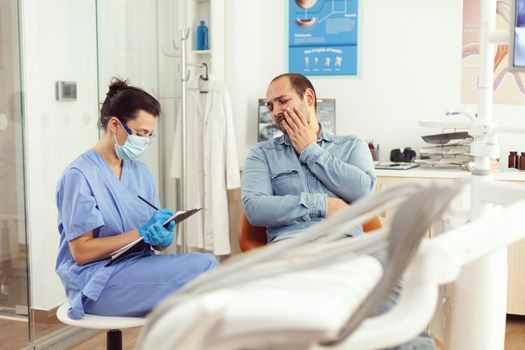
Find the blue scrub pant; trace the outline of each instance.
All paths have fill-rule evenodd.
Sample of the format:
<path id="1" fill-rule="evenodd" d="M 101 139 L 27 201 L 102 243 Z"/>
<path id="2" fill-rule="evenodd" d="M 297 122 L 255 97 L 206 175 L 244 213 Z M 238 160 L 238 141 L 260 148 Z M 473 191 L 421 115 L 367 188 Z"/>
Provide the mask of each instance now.
<path id="1" fill-rule="evenodd" d="M 142 316 L 148 313 L 162 300 L 202 273 L 214 268 L 219 264 L 213 254 L 203 253 L 190 253 L 179 255 L 149 255 L 123 261 L 115 264 L 116 268 L 100 295 L 96 301 L 84 297 L 83 305 L 86 313 L 107 316 Z"/>

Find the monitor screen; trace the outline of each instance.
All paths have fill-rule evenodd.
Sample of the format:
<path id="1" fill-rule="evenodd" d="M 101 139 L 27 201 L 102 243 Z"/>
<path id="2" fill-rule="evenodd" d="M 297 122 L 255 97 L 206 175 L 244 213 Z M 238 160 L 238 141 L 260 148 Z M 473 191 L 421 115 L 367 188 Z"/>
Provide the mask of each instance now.
<path id="1" fill-rule="evenodd" d="M 511 58 L 510 67 L 516 70 L 521 69 L 525 70 L 525 0 L 514 0 L 513 9 L 513 19 L 511 30 L 511 51 L 510 60 Z"/>
<path id="2" fill-rule="evenodd" d="M 265 99 L 259 99 L 258 104 L 258 142 L 268 140 L 282 135 L 282 133 L 273 122 L 271 114 L 267 108 Z M 335 99 L 325 99 L 317 98 L 317 118 L 322 127 L 335 134 L 336 111 L 335 104 Z"/>

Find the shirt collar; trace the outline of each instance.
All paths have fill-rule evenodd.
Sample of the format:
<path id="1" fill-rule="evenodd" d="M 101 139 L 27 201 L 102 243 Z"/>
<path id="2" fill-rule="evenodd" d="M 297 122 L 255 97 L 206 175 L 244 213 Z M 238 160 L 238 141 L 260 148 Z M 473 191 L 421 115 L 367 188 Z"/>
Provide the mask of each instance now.
<path id="1" fill-rule="evenodd" d="M 329 131 L 324 129 L 320 123 L 318 123 L 320 130 L 317 138 L 317 142 L 319 142 L 323 140 L 328 142 L 332 142 L 334 138 L 334 135 L 330 132 Z M 273 139 L 273 142 L 277 144 L 289 146 L 293 146 L 292 145 L 290 138 L 285 134 Z"/>

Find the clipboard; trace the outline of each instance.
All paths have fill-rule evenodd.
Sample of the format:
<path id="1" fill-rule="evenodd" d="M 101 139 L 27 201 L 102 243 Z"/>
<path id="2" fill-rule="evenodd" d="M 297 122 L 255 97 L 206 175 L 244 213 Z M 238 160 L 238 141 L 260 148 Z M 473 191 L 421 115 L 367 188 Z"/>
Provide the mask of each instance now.
<path id="1" fill-rule="evenodd" d="M 109 254 L 111 260 L 103 267 L 107 267 L 117 262 L 123 260 L 129 256 L 135 253 L 141 253 L 145 251 L 151 250 L 151 246 L 145 242 L 144 242 L 142 237 L 139 238 L 123 247 Z M 166 228 L 170 222 L 173 221 L 177 224 L 181 222 L 203 209 L 204 208 L 195 208 L 185 211 L 179 211 L 165 221 L 162 225 Z"/>
<path id="2" fill-rule="evenodd" d="M 169 218 L 162 224 L 165 228 L 171 221 L 175 221 L 176 225 L 177 224 L 183 221 L 194 214 L 203 209 L 204 208 L 195 208 L 185 211 L 179 211 Z"/>

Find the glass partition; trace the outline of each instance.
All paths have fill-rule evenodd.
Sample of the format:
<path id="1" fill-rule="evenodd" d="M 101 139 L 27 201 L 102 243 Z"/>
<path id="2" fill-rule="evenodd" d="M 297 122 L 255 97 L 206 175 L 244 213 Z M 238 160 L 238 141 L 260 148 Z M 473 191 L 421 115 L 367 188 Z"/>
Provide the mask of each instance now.
<path id="1" fill-rule="evenodd" d="M 177 58 L 162 54 L 161 46 L 167 47 L 166 52 L 175 53 L 172 44 L 178 32 L 179 1 L 165 0 L 116 0 L 112 1 L 86 0 L 39 1 L 21 9 L 20 0 L 0 0 L 0 181 L 1 185 L 0 198 L 0 349 L 44 348 L 87 335 L 65 326 L 55 318 L 56 307 L 65 300 L 63 288 L 53 270 L 58 237 L 56 230 L 56 215 L 53 195 L 56 182 L 63 168 L 76 156 L 96 142 L 97 134 L 95 121 L 99 108 L 96 103 L 104 100 L 112 76 L 129 79 L 130 84 L 141 87 L 159 99 L 163 109 L 157 138 L 144 160 L 156 178 L 159 194 L 165 206 L 176 207 L 168 201 L 174 198 L 174 181 L 167 177 L 178 99 Z M 78 82 L 78 100 L 69 103 L 57 101 L 53 90 L 56 82 L 64 79 Z M 31 281 L 29 275 L 29 251 L 33 262 Z M 22 91 L 27 99 L 23 116 Z M 22 67 L 27 85 L 22 89 Z M 24 45 L 21 50 L 20 32 L 24 33 Z M 26 187 L 32 189 L 26 204 Z M 26 207 L 31 214 L 26 219 Z M 24 125 L 24 114 L 28 119 Z M 27 153 L 29 162 L 23 157 Z"/>
<path id="2" fill-rule="evenodd" d="M 24 178 L 23 125 L 21 102 L 20 38 L 19 33 L 19 6 L 18 1 L 0 0 L 0 160 L 0 183 L 2 184 L 0 194 L 0 336 L 2 349 L 19 349 L 24 347 L 30 342 L 30 333 L 28 309 L 29 302 L 28 279 L 28 257 L 25 219 Z"/>

